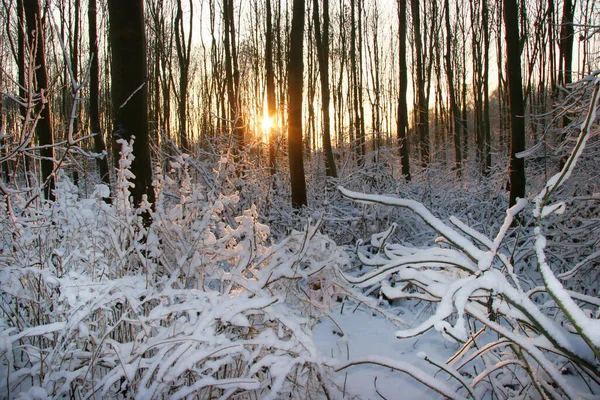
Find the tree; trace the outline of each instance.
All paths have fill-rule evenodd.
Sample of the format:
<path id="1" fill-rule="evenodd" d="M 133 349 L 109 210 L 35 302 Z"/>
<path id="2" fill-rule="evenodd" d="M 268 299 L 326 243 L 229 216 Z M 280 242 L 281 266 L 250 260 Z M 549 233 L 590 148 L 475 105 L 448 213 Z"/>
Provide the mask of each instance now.
<path id="1" fill-rule="evenodd" d="M 186 39 L 183 21 L 183 13 L 182 0 L 177 0 L 177 9 L 174 23 L 175 25 L 175 35 L 174 35 L 176 47 L 180 70 L 179 81 L 178 111 L 179 113 L 179 130 L 180 146 L 185 150 L 189 150 L 187 126 L 187 111 L 188 95 L 189 71 L 191 56 L 191 46 L 193 26 L 193 4 L 192 0 L 189 1 L 190 12 L 188 34 Z"/>
<path id="2" fill-rule="evenodd" d="M 406 14 L 407 8 L 406 0 L 397 0 L 398 6 L 399 36 L 399 83 L 397 129 L 397 134 L 400 146 L 400 151 L 402 174 L 407 181 L 411 181 L 407 132 L 408 124 L 407 97 L 407 64 L 406 60 L 407 54 L 406 50 L 407 28 L 407 18 Z"/>
<path id="3" fill-rule="evenodd" d="M 305 0 L 293 0 L 293 6 L 288 63 L 288 145 L 292 203 L 293 208 L 300 208 L 307 205 L 307 200 L 306 185 L 304 173 L 303 156 L 303 145 L 302 113 L 303 91 L 303 72 L 304 68 L 303 59 L 303 35 L 305 19 Z"/>
<path id="4" fill-rule="evenodd" d="M 454 84 L 454 70 L 452 64 L 453 55 L 454 55 L 452 47 L 453 37 L 450 22 L 450 7 L 449 0 L 445 0 L 445 15 L 446 37 L 446 53 L 445 57 L 446 73 L 447 76 L 450 105 L 454 123 L 454 129 L 453 134 L 454 140 L 455 162 L 455 166 L 458 176 L 461 176 L 462 167 L 461 136 L 461 120 L 460 109 L 456 99 L 456 94 Z"/>
<path id="5" fill-rule="evenodd" d="M 572 69 L 573 53 L 574 33 L 573 22 L 574 6 L 572 0 L 565 0 L 563 6 L 562 22 L 560 30 L 559 53 L 559 65 L 558 76 L 559 84 L 566 85 L 572 83 Z"/>
<path id="6" fill-rule="evenodd" d="M 559 61 L 558 78 L 559 84 L 564 86 L 569 85 L 572 81 L 572 67 L 573 55 L 574 33 L 573 22 L 574 6 L 572 0 L 565 0 L 563 6 L 562 22 L 560 30 L 559 53 Z M 569 115 L 565 113 L 562 120 L 563 128 L 568 126 L 571 122 Z M 566 155 L 560 158 L 560 167 L 564 166 L 564 164 L 567 158 Z M 567 130 L 564 130 L 562 137 L 562 141 L 566 140 L 566 136 Z"/>
<path id="7" fill-rule="evenodd" d="M 275 79 L 273 63 L 273 41 L 272 10 L 271 0 L 266 0 L 266 26 L 265 49 L 265 63 L 266 81 L 268 118 L 273 122 L 277 120 L 277 113 L 275 87 Z M 269 158 L 270 174 L 273 175 L 276 173 L 276 164 L 275 141 L 273 123 L 271 123 L 269 127 L 268 138 L 269 136 Z"/>
<path id="8" fill-rule="evenodd" d="M 352 95 L 354 116 L 353 117 L 353 125 L 356 142 L 354 144 L 359 167 L 363 165 L 366 148 L 364 130 L 362 93 L 362 31 L 361 26 L 362 22 L 361 15 L 361 0 L 351 0 L 350 3 L 350 60 L 351 66 L 349 71 L 351 78 Z"/>
<path id="9" fill-rule="evenodd" d="M 244 139 L 244 125 L 239 93 L 239 82 L 240 76 L 237 52 L 233 0 L 223 0 L 223 21 L 225 33 L 224 39 L 225 53 L 225 62 L 226 80 L 229 109 L 229 118 L 232 122 L 234 146 L 233 150 L 236 158 L 236 165 L 239 160 L 239 155 L 243 147 Z"/>
<path id="10" fill-rule="evenodd" d="M 110 28 L 111 70 L 111 95 L 114 125 L 113 140 L 121 139 L 130 140 L 135 137 L 133 148 L 134 160 L 131 166 L 131 171 L 135 176 L 131 179 L 134 186 L 130 189 L 135 205 L 139 205 L 146 194 L 149 203 L 154 204 L 155 197 L 152 185 L 152 167 L 150 154 L 148 121 L 146 48 L 144 24 L 144 11 L 143 0 L 124 1 L 120 0 L 109 0 L 108 4 Z M 145 222 L 149 224 L 149 216 L 145 215 Z M 118 148 L 117 144 L 113 143 L 114 148 Z"/>
<path id="11" fill-rule="evenodd" d="M 73 82 L 78 82 L 79 76 L 79 61 L 80 31 L 80 0 L 74 0 L 74 25 L 71 37 L 71 58 L 70 62 Z M 81 114 L 78 108 L 76 115 L 72 122 L 73 126 L 73 132 L 78 132 L 79 128 L 79 119 Z M 72 107 L 77 107 L 77 96 L 78 96 L 76 87 L 72 87 L 71 99 Z M 73 183 L 78 186 L 79 183 L 79 173 L 76 167 L 73 170 Z"/>
<path id="12" fill-rule="evenodd" d="M 97 29 L 97 15 L 96 0 L 89 0 L 88 7 L 88 32 L 90 51 L 90 64 L 89 79 L 90 85 L 89 104 L 90 126 L 91 131 L 95 134 L 94 139 L 94 147 L 96 153 L 101 154 L 106 152 L 106 147 L 103 133 L 101 129 L 99 110 L 99 63 Z M 97 158 L 97 164 L 102 182 L 108 185 L 110 184 L 110 177 L 108 163 L 108 155 L 101 158 Z"/>
<path id="13" fill-rule="evenodd" d="M 47 98 L 48 92 L 48 79 L 46 66 L 44 24 L 38 0 L 23 0 L 24 13 L 27 25 L 27 33 L 30 55 L 35 54 L 35 76 L 37 83 L 37 90 L 41 92 L 41 100 L 40 119 L 37 123 L 36 130 L 40 147 L 42 179 L 44 183 L 44 198 L 50 200 L 54 200 L 55 178 L 53 173 L 54 169 L 54 155 L 52 118 L 50 110 L 50 103 Z"/>
<path id="14" fill-rule="evenodd" d="M 420 12 L 420 0 L 411 0 L 411 6 L 413 21 L 413 30 L 415 43 L 416 63 L 417 108 L 417 120 L 416 124 L 419 137 L 419 143 L 422 168 L 426 168 L 429 162 L 429 133 L 428 102 L 428 97 L 426 93 L 425 68 L 421 31 Z"/>
<path id="15" fill-rule="evenodd" d="M 482 15 L 483 37 L 483 44 L 484 48 L 483 53 L 483 125 L 483 135 L 482 135 L 484 144 L 483 149 L 483 161 L 482 166 L 484 175 L 490 172 L 492 160 L 491 157 L 491 143 L 490 120 L 489 91 L 489 52 L 490 42 L 489 33 L 490 29 L 489 24 L 489 12 L 487 0 L 482 0 Z"/>
<path id="16" fill-rule="evenodd" d="M 325 163 L 326 175 L 332 177 L 337 177 L 337 172 L 331 143 L 330 130 L 330 109 L 329 70 L 329 27 L 330 23 L 329 12 L 329 0 L 323 0 L 323 30 L 321 33 L 319 17 L 319 4 L 318 0 L 313 0 L 313 18 L 314 22 L 315 38 L 317 49 L 321 88 L 321 101 L 323 149 L 325 153 Z"/>
<path id="17" fill-rule="evenodd" d="M 509 205 L 512 206 L 516 204 L 517 198 L 524 198 L 526 181 L 524 159 L 517 157 L 517 154 L 525 150 L 525 135 L 524 104 L 522 87 L 520 49 L 519 21 L 517 4 L 516 0 L 503 0 L 503 5 L 505 29 L 505 36 L 507 59 L 507 69 L 509 98 L 510 130 L 511 141 L 509 167 L 510 195 Z"/>

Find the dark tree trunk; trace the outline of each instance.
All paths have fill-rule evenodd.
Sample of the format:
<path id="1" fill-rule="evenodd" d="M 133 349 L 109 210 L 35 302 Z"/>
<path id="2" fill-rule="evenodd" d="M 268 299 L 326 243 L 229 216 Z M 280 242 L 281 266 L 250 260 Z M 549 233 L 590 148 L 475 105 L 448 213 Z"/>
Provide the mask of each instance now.
<path id="1" fill-rule="evenodd" d="M 572 82 L 572 65 L 573 55 L 574 33 L 573 20 L 574 8 L 572 0 L 564 0 L 560 37 L 559 46 L 559 68 L 558 75 L 559 84 L 566 85 Z"/>
<path id="2" fill-rule="evenodd" d="M 323 32 L 321 33 L 319 17 L 319 5 L 318 0 L 313 0 L 313 10 L 315 37 L 318 55 L 322 101 L 321 108 L 323 123 L 323 148 L 325 155 L 325 163 L 326 175 L 332 177 L 337 177 L 337 171 L 333 154 L 330 132 L 330 109 L 329 70 L 329 0 L 323 0 Z"/>
<path id="3" fill-rule="evenodd" d="M 90 64 L 89 79 L 90 85 L 89 104 L 90 126 L 91 132 L 95 134 L 94 139 L 94 148 L 96 153 L 100 154 L 105 153 L 105 157 L 97 158 L 97 164 L 102 182 L 110 186 L 110 177 L 108 159 L 108 154 L 106 154 L 106 146 L 103 133 L 101 129 L 99 110 L 99 74 L 98 51 L 97 22 L 97 15 L 96 0 L 89 0 L 88 11 L 89 35 L 90 56 L 91 60 Z"/>
<path id="4" fill-rule="evenodd" d="M 35 75 L 37 83 L 37 90 L 43 93 L 43 97 L 46 102 L 41 105 L 40 118 L 36 127 L 36 132 L 38 137 L 39 145 L 43 146 L 40 151 L 42 179 L 44 183 L 44 198 L 50 200 L 54 200 L 55 178 L 53 174 L 54 164 L 53 131 L 50 108 L 50 104 L 46 98 L 48 90 L 48 81 L 45 56 L 44 29 L 44 25 L 38 0 L 23 0 L 25 18 L 27 22 L 27 33 L 30 49 L 35 49 L 35 62 L 36 68 Z"/>
<path id="5" fill-rule="evenodd" d="M 491 166 L 491 144 L 490 121 L 489 90 L 489 49 L 490 45 L 489 30 L 489 13 L 487 0 L 482 0 L 482 16 L 483 38 L 483 93 L 482 125 L 483 151 L 483 161 L 482 166 L 484 175 L 490 174 Z"/>
<path id="6" fill-rule="evenodd" d="M 304 0 L 293 0 L 293 7 L 288 65 L 288 144 L 292 202 L 293 208 L 300 208 L 307 205 L 306 183 L 304 174 L 303 153 L 302 107 L 303 97 L 303 36 L 305 17 L 305 4 Z"/>
<path id="7" fill-rule="evenodd" d="M 354 145 L 358 165 L 362 166 L 364 162 L 364 135 L 361 131 L 361 120 L 362 116 L 360 112 L 361 108 L 359 94 L 360 87 L 359 80 L 359 70 L 360 60 L 357 62 L 359 55 L 358 37 L 360 33 L 357 28 L 356 3 L 357 0 L 351 0 L 350 5 L 350 31 L 350 69 L 352 93 L 353 113 L 353 130 L 355 139 Z"/>
<path id="8" fill-rule="evenodd" d="M 10 170 L 8 160 L 4 160 L 2 163 L 2 181 L 7 185 L 10 181 L 10 176 L 9 178 Z M 6 123 L 5 118 L 5 114 L 3 108 L 3 104 L 4 103 L 0 102 L 0 131 L 4 132 L 6 127 L 5 126 Z M 0 140 L 1 151 L 0 154 L 3 157 L 7 156 L 6 141 L 3 136 Z"/>
<path id="9" fill-rule="evenodd" d="M 425 68 L 423 60 L 423 49 L 421 33 L 420 12 L 419 0 L 411 0 L 411 7 L 413 19 L 413 28 L 415 44 L 417 79 L 417 129 L 419 136 L 419 144 L 422 168 L 427 168 L 429 161 L 429 142 L 428 109 L 428 104 L 425 86 Z"/>
<path id="10" fill-rule="evenodd" d="M 407 56 L 406 48 L 407 32 L 406 0 L 398 0 L 399 36 L 399 89 L 397 125 L 397 134 L 400 147 L 400 151 L 402 174 L 407 181 L 411 180 L 409 157 L 409 147 L 407 134 L 408 122 L 407 99 L 407 90 L 408 86 L 407 81 L 407 64 L 406 60 Z"/>
<path id="11" fill-rule="evenodd" d="M 266 85 L 267 89 L 267 104 L 268 116 L 271 120 L 273 125 L 277 119 L 277 113 L 275 87 L 275 78 L 273 66 L 273 42 L 272 9 L 271 0 L 266 0 L 266 33 L 265 42 L 266 40 L 265 55 Z M 270 174 L 274 175 L 276 172 L 275 135 L 275 131 L 271 125 L 268 132 L 269 138 L 269 160 Z"/>
<path id="12" fill-rule="evenodd" d="M 134 160 L 131 167 L 131 172 L 136 176 L 131 180 L 135 186 L 130 189 L 135 206 L 140 205 L 145 194 L 149 203 L 154 204 L 155 196 L 152 184 L 152 167 L 149 144 L 148 114 L 147 99 L 147 74 L 143 0 L 108 0 L 110 28 L 110 44 L 112 60 L 111 67 L 111 95 L 114 124 L 113 141 L 121 138 L 129 141 L 135 135 L 135 141 L 133 147 Z M 144 215 L 145 223 L 150 223 L 149 215 Z M 121 148 L 113 142 L 115 149 Z M 119 156 L 114 158 L 118 162 Z"/>
<path id="13" fill-rule="evenodd" d="M 71 57 L 71 65 L 73 76 L 73 82 L 79 82 L 79 55 L 80 29 L 79 25 L 80 19 L 80 0 L 75 0 L 74 5 L 74 26 L 72 34 Z M 73 132 L 76 133 L 79 131 L 79 119 L 81 115 L 78 108 L 75 114 L 75 117 L 72 122 L 73 126 Z M 76 167 L 73 170 L 73 182 L 77 187 L 79 184 L 79 172 Z M 77 92 L 75 86 L 72 89 L 72 107 L 77 107 Z M 67 110 L 69 116 L 71 115 L 70 110 Z"/>
<path id="14" fill-rule="evenodd" d="M 574 36 L 573 17 L 574 9 L 573 0 L 564 0 L 562 20 L 560 33 L 559 52 L 559 63 L 558 80 L 560 85 L 565 86 L 572 82 L 572 70 L 573 52 Z M 567 113 L 563 117 L 562 124 L 563 128 L 567 127 L 571 122 L 571 119 Z M 560 168 L 562 169 L 567 159 L 566 154 L 560 160 Z M 563 142 L 567 137 L 567 133 L 565 129 L 562 138 Z"/>
<path id="15" fill-rule="evenodd" d="M 242 150 L 244 142 L 244 128 L 242 111 L 240 105 L 239 92 L 239 69 L 237 59 L 236 39 L 234 17 L 234 10 L 233 0 L 223 0 L 223 19 L 225 34 L 224 40 L 227 89 L 229 106 L 229 118 L 232 122 L 234 146 L 233 150 L 235 157 L 236 164 L 239 164 L 239 156 Z"/>
<path id="16" fill-rule="evenodd" d="M 181 0 L 177 0 L 177 10 L 175 20 L 175 41 L 180 69 L 179 82 L 178 113 L 179 113 L 179 133 L 180 145 L 185 151 L 189 150 L 189 136 L 187 130 L 187 105 L 189 78 L 189 69 L 190 61 L 192 32 L 193 10 L 193 2 L 190 0 L 190 25 L 187 38 L 185 36 L 185 32 L 183 24 L 183 12 Z"/>
<path id="17" fill-rule="evenodd" d="M 452 60 L 454 57 L 454 53 L 452 49 L 452 43 L 453 39 L 450 22 L 450 9 L 449 0 L 445 0 L 445 17 L 447 48 L 447 52 L 445 57 L 446 73 L 448 82 L 450 105 L 454 123 L 454 129 L 453 136 L 454 140 L 455 162 L 455 167 L 457 171 L 457 175 L 460 177 L 462 173 L 462 168 L 461 133 L 461 112 L 458 104 L 456 100 L 456 94 L 454 84 L 454 73 L 452 64 Z"/>
<path id="18" fill-rule="evenodd" d="M 365 124 L 364 111 L 363 88 L 363 30 L 362 26 L 363 14 L 363 0 L 357 0 L 356 4 L 357 6 L 357 31 L 358 39 L 356 76 L 358 93 L 357 114 L 359 117 L 357 123 L 361 157 L 359 160 L 361 164 L 364 164 L 366 153 L 366 143 Z"/>
<path id="19" fill-rule="evenodd" d="M 524 151 L 525 147 L 525 136 L 524 103 L 522 89 L 519 24 L 518 10 L 516 0 L 503 0 L 505 31 L 505 35 L 507 58 L 507 67 L 509 102 L 510 122 L 511 139 L 509 172 L 510 186 L 510 198 L 509 205 L 512 206 L 516 204 L 517 198 L 524 198 L 526 184 L 524 159 L 515 157 L 517 153 Z"/>

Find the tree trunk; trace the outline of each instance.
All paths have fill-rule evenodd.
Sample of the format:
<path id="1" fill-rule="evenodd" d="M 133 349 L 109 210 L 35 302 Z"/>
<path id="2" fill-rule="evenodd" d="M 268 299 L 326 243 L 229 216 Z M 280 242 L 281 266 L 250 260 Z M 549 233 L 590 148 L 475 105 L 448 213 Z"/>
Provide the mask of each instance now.
<path id="1" fill-rule="evenodd" d="M 574 35 L 573 20 L 574 8 L 572 0 L 564 0 L 559 46 L 559 68 L 558 75 L 559 84 L 566 85 L 572 82 L 572 69 L 573 51 Z"/>
<path id="2" fill-rule="evenodd" d="M 25 18 L 27 22 L 27 32 L 30 49 L 35 49 L 35 64 L 36 66 L 35 75 L 37 83 L 37 90 L 42 92 L 42 98 L 44 102 L 41 106 L 40 117 L 36 127 L 36 131 L 41 148 L 40 153 L 42 158 L 41 165 L 42 179 L 44 183 L 44 198 L 52 201 L 56 198 L 53 192 L 55 188 L 55 178 L 53 174 L 54 164 L 53 131 L 50 107 L 47 97 L 48 93 L 48 80 L 46 67 L 45 50 L 45 40 L 44 27 L 39 2 L 38 0 L 23 0 Z"/>
<path id="3" fill-rule="evenodd" d="M 423 49 L 421 33 L 420 12 L 419 0 L 411 0 L 411 7 L 413 19 L 413 28 L 415 44 L 417 79 L 417 121 L 416 123 L 419 136 L 419 144 L 422 168 L 427 168 L 429 161 L 429 137 L 428 114 L 428 106 L 427 97 L 425 91 L 425 69 L 423 59 Z"/>
<path id="4" fill-rule="evenodd" d="M 353 109 L 353 128 L 355 140 L 354 145 L 358 166 L 362 166 L 364 163 L 365 148 L 364 150 L 364 134 L 361 130 L 362 122 L 361 108 L 359 90 L 361 90 L 359 80 L 359 72 L 361 61 L 359 60 L 360 44 L 357 46 L 359 33 L 361 32 L 357 29 L 356 2 L 361 0 L 351 0 L 350 9 L 350 21 L 351 25 L 350 40 L 350 56 L 351 68 L 349 72 L 351 76 L 351 80 Z"/>
<path id="5" fill-rule="evenodd" d="M 10 181 L 9 173 L 10 174 L 9 160 L 5 160 L 2 164 L 2 181 L 7 185 Z M 5 113 L 3 109 L 3 104 L 4 103 L 0 102 L 0 132 L 5 132 L 6 127 Z M 4 135 L 0 140 L 0 148 L 1 146 L 0 155 L 4 158 L 7 154 L 6 141 Z"/>
<path id="6" fill-rule="evenodd" d="M 306 185 L 304 173 L 303 157 L 302 124 L 303 80 L 303 37 L 305 13 L 305 4 L 304 0 L 293 0 L 293 7 L 288 64 L 288 142 L 292 203 L 293 208 L 300 208 L 307 205 L 307 200 Z"/>
<path id="7" fill-rule="evenodd" d="M 232 122 L 232 128 L 234 145 L 233 149 L 236 165 L 239 169 L 239 156 L 243 147 L 244 138 L 243 117 L 240 105 L 239 92 L 239 69 L 237 59 L 237 51 L 235 41 L 236 38 L 233 7 L 233 0 L 223 0 L 223 18 L 225 34 L 224 40 L 227 89 L 229 106 L 229 118 Z"/>
<path id="8" fill-rule="evenodd" d="M 559 60 L 558 83 L 564 87 L 572 82 L 572 69 L 573 53 L 574 35 L 573 20 L 574 6 L 572 0 L 564 0 L 562 20 L 560 33 L 559 50 Z M 562 124 L 563 128 L 567 127 L 571 122 L 569 115 L 565 113 L 562 120 Z M 567 159 L 567 155 L 563 155 L 560 160 L 559 167 L 562 168 Z M 567 134 L 566 130 L 563 130 L 562 138 L 563 142 L 567 138 Z"/>
<path id="9" fill-rule="evenodd" d="M 326 175 L 332 177 L 337 177 L 337 172 L 331 143 L 330 130 L 330 109 L 329 70 L 329 0 L 323 0 L 323 32 L 321 33 L 319 17 L 319 5 L 318 0 L 313 0 L 313 10 L 315 37 L 317 49 L 320 75 L 321 93 L 322 100 L 321 105 L 322 118 L 323 120 L 322 125 L 323 148 L 325 155 L 325 163 Z"/>
<path id="10" fill-rule="evenodd" d="M 108 4 L 110 28 L 110 44 L 112 60 L 111 67 L 111 95 L 114 125 L 113 140 L 121 138 L 129 141 L 135 136 L 133 151 L 135 158 L 131 166 L 131 171 L 135 176 L 131 179 L 135 187 L 130 188 L 134 203 L 137 207 L 141 203 L 145 194 L 149 203 L 154 204 L 155 196 L 152 184 L 152 168 L 149 144 L 147 97 L 147 74 L 143 0 L 109 0 Z M 146 224 L 150 223 L 150 215 L 144 215 L 144 220 Z M 120 148 L 113 142 L 114 148 Z"/>
<path id="11" fill-rule="evenodd" d="M 72 34 L 71 57 L 71 65 L 73 76 L 72 78 L 74 82 L 79 82 L 79 61 L 80 29 L 79 25 L 80 19 L 80 0 L 74 0 L 74 25 Z M 81 114 L 79 108 L 78 108 L 75 114 L 75 118 L 72 122 L 73 126 L 73 132 L 76 133 L 79 131 L 79 119 Z M 75 86 L 72 89 L 72 96 L 71 103 L 72 107 L 77 107 L 77 92 Z M 77 187 L 79 184 L 79 172 L 76 167 L 73 170 L 73 182 Z M 70 110 L 67 110 L 67 115 L 70 115 Z"/>
<path id="12" fill-rule="evenodd" d="M 97 164 L 102 182 L 110 186 L 110 176 L 108 164 L 108 154 L 106 154 L 106 146 L 103 133 L 101 129 L 99 111 L 99 74 L 97 26 L 97 15 L 96 0 L 89 0 L 88 11 L 89 33 L 90 57 L 91 58 L 89 76 L 90 87 L 89 102 L 90 126 L 91 132 L 95 134 L 94 139 L 94 144 L 95 152 L 99 154 L 105 153 L 104 157 L 97 159 Z"/>
<path id="13" fill-rule="evenodd" d="M 407 64 L 406 60 L 407 54 L 406 49 L 407 31 L 406 0 L 398 0 L 399 36 L 399 85 L 397 127 L 397 134 L 399 142 L 402 174 L 407 181 L 411 180 L 409 157 L 409 147 L 407 134 L 408 122 L 407 99 Z"/>
<path id="14" fill-rule="evenodd" d="M 452 63 L 454 55 L 452 48 L 452 41 L 453 39 L 450 22 L 450 9 L 449 0 L 445 0 L 445 17 L 447 48 L 447 52 L 445 58 L 447 81 L 448 79 L 448 85 L 450 105 L 454 123 L 454 129 L 453 136 L 454 140 L 455 162 L 455 166 L 458 176 L 460 177 L 462 173 L 462 166 L 461 135 L 461 112 L 456 99 L 456 94 L 454 84 L 454 73 Z"/>
<path id="15" fill-rule="evenodd" d="M 189 136 L 187 130 L 187 105 L 189 78 L 189 71 L 192 33 L 193 27 L 193 2 L 190 0 L 190 15 L 189 19 L 190 23 L 187 39 L 185 36 L 185 32 L 183 24 L 183 12 L 181 0 L 177 0 L 177 8 L 175 20 L 175 40 L 178 59 L 180 68 L 179 83 L 178 111 L 179 115 L 179 133 L 180 145 L 185 151 L 189 151 Z"/>
<path id="16" fill-rule="evenodd" d="M 516 154 L 525 150 L 525 136 L 524 105 L 522 89 L 519 24 L 518 10 L 516 0 L 503 0 L 505 31 L 505 37 L 507 57 L 507 68 L 509 101 L 510 123 L 511 140 L 509 173 L 510 185 L 510 198 L 509 205 L 512 206 L 516 204 L 517 198 L 524 198 L 526 182 L 525 173 L 525 166 L 523 158 L 517 158 Z"/>
<path id="17" fill-rule="evenodd" d="M 490 45 L 489 30 L 489 19 L 488 0 L 482 0 L 482 17 L 483 39 L 483 69 L 482 73 L 483 81 L 483 98 L 482 121 L 483 155 L 483 174 L 488 175 L 491 169 L 491 144 L 490 121 L 489 90 L 489 49 Z"/>
<path id="18" fill-rule="evenodd" d="M 275 131 L 273 126 L 277 120 L 277 112 L 275 88 L 275 78 L 273 66 L 273 41 L 274 39 L 272 23 L 272 7 L 271 0 L 266 0 L 266 26 L 265 49 L 265 66 L 266 76 L 267 98 L 267 103 L 268 117 L 271 121 L 268 134 L 269 140 L 269 160 L 270 174 L 274 175 L 276 172 Z"/>

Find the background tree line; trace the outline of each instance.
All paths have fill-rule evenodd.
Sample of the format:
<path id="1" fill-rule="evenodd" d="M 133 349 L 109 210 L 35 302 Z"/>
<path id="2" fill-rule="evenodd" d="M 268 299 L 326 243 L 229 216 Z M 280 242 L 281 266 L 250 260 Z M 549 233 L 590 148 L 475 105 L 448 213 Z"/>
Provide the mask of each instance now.
<path id="1" fill-rule="evenodd" d="M 334 177 L 369 164 L 382 162 L 407 180 L 434 166 L 454 170 L 456 179 L 508 172 L 511 200 L 525 195 L 525 159 L 514 156 L 537 143 L 545 150 L 532 155 L 534 161 L 545 160 L 546 150 L 555 151 L 565 136 L 556 133 L 571 122 L 567 113 L 559 121 L 548 112 L 565 98 L 569 82 L 596 69 L 598 4 L 594 1 L 488 0 L 469 1 L 297 0 L 286 2 L 267 0 L 150 0 L 131 2 L 80 0 L 49 2 L 38 0 L 3 0 L 0 12 L 4 31 L 0 38 L 2 110 L 2 165 L 4 190 L 24 179 L 44 186 L 44 196 L 51 199 L 58 168 L 67 166 L 76 183 L 82 174 L 110 183 L 110 165 L 119 159 L 117 139 L 136 136 L 134 173 L 138 178 L 134 195 L 138 203 L 146 193 L 151 201 L 152 161 L 166 165 L 167 157 L 152 157 L 150 153 L 172 155 L 174 147 L 201 157 L 227 154 L 241 177 L 249 165 L 269 171 L 270 177 L 291 175 L 293 205 L 307 204 L 305 181 L 318 173 Z M 304 171 L 306 160 L 320 160 L 316 170 Z"/>

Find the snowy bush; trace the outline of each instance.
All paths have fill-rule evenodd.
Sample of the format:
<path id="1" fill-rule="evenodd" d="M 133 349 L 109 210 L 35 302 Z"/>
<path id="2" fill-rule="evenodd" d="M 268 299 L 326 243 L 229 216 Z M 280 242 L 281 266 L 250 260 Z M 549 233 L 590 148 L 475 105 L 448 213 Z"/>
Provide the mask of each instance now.
<path id="1" fill-rule="evenodd" d="M 435 355 L 419 354 L 428 362 L 435 365 L 448 376 L 449 382 L 439 382 L 416 366 L 381 357 L 350 361 L 337 365 L 337 370 L 364 363 L 378 364 L 405 372 L 448 398 L 589 398 L 600 391 L 600 343 L 599 298 L 565 288 L 565 280 L 578 273 L 582 266 L 598 257 L 597 238 L 589 240 L 582 261 L 559 274 L 561 268 L 560 255 L 549 254 L 547 231 L 566 210 L 566 201 L 551 202 L 561 187 L 572 174 L 590 137 L 597 136 L 596 114 L 600 97 L 600 78 L 587 79 L 587 87 L 591 94 L 591 103 L 581 125 L 580 134 L 562 170 L 551 178 L 531 202 L 523 199 L 507 211 L 503 224 L 492 239 L 452 216 L 447 223 L 435 216 L 419 202 L 378 195 L 370 195 L 339 188 L 343 195 L 360 202 L 400 207 L 409 210 L 420 218 L 439 235 L 436 246 L 420 248 L 387 242 L 396 226 L 371 237 L 370 252 L 357 252 L 358 258 L 369 271 L 359 276 L 343 275 L 347 281 L 359 287 L 380 285 L 382 295 L 389 300 L 414 299 L 436 304 L 434 313 L 416 327 L 397 331 L 396 336 L 402 338 L 417 336 L 433 328 L 461 346 L 449 360 L 437 360 Z M 523 219 L 521 228 L 516 219 L 520 213 Z M 524 238 L 516 237 L 524 230 Z"/>
<path id="2" fill-rule="evenodd" d="M 255 207 L 233 217 L 228 210 L 239 201 L 237 196 L 219 196 L 189 179 L 191 163 L 183 153 L 173 158 L 169 174 L 157 173 L 155 184 L 158 199 L 153 210 L 147 204 L 138 209 L 132 206 L 128 192 L 132 156 L 130 143 L 122 142 L 121 160 L 111 204 L 105 203 L 110 188 L 100 184 L 89 199 L 79 198 L 77 188 L 62 176 L 56 192 L 56 201 L 35 210 L 16 194 L 2 197 L 0 275 L 0 397 L 30 399 L 52 397 L 89 398 L 300 398 L 333 395 L 330 371 L 317 351 L 309 331 L 331 300 L 332 268 L 347 262 L 345 256 L 332 241 L 318 233 L 318 222 L 272 245 L 268 227 L 258 222 Z M 152 223 L 145 227 L 141 213 L 150 212 Z"/>

